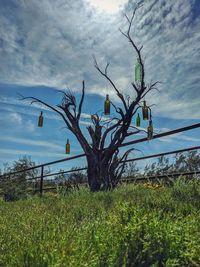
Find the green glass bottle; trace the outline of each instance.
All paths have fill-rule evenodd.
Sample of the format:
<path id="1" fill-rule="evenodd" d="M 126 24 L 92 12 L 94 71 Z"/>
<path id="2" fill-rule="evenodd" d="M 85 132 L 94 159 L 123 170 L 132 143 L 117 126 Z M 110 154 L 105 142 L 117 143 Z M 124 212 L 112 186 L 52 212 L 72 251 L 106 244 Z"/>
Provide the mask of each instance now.
<path id="1" fill-rule="evenodd" d="M 153 135 L 153 127 L 152 120 L 150 120 L 149 123 L 149 125 L 147 129 L 147 134 L 148 136 L 147 137 L 149 140 L 152 139 Z"/>
<path id="2" fill-rule="evenodd" d="M 144 101 L 144 104 L 142 108 L 143 118 L 143 120 L 148 120 L 149 118 L 148 110 L 148 106 L 146 105 L 146 101 Z"/>
<path id="3" fill-rule="evenodd" d="M 69 139 L 67 139 L 66 148 L 66 154 L 70 154 L 70 148 Z"/>
<path id="4" fill-rule="evenodd" d="M 104 113 L 105 115 L 109 115 L 110 113 L 110 103 L 109 96 L 107 93 L 106 98 L 104 105 Z"/>
<path id="5" fill-rule="evenodd" d="M 139 58 L 137 58 L 137 62 L 135 66 L 135 82 L 141 82 L 142 78 L 142 67 L 140 63 Z"/>
<path id="6" fill-rule="evenodd" d="M 140 117 L 139 113 L 137 114 L 136 125 L 138 127 L 140 127 Z"/>
<path id="7" fill-rule="evenodd" d="M 38 122 L 38 127 L 43 127 L 43 112 L 41 111 Z"/>

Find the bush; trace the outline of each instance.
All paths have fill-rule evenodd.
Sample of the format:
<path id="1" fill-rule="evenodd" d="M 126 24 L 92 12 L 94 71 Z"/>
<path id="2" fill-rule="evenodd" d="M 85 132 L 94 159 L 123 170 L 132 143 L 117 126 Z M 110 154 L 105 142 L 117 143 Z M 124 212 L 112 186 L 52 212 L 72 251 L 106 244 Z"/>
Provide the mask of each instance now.
<path id="1" fill-rule="evenodd" d="M 171 187 L 165 186 L 159 189 L 147 188 L 140 184 L 119 186 L 116 190 L 108 192 L 99 192 L 94 194 L 85 188 L 73 191 L 64 197 L 57 197 L 44 194 L 44 198 L 34 198 L 14 203 L 0 203 L 0 266 L 9 267 L 43 266 L 92 267 L 157 267 L 167 266 L 196 267 L 200 266 L 200 227 L 199 200 L 200 184 L 179 180 Z"/>
<path id="2" fill-rule="evenodd" d="M 0 184 L 1 194 L 3 195 L 3 199 L 6 201 L 14 201 L 27 198 L 28 192 L 27 194 L 27 190 L 30 184 L 31 183 L 27 181 L 28 178 L 32 178 L 38 175 L 38 171 L 37 169 L 33 169 L 25 172 L 21 172 L 16 174 L 10 175 L 3 175 L 0 179 Z M 15 161 L 11 167 L 7 164 L 4 164 L 4 174 L 23 170 L 35 166 L 35 164 L 31 159 L 31 158 L 26 156 L 16 161 Z"/>

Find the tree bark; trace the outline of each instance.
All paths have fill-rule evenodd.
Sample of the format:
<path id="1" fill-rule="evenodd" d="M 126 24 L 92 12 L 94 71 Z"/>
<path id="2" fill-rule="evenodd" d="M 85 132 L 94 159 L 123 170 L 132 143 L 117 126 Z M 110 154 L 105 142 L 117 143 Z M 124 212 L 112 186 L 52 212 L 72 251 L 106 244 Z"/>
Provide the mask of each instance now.
<path id="1" fill-rule="evenodd" d="M 102 151 L 98 150 L 95 154 L 94 151 L 90 152 L 88 156 L 87 155 L 88 170 L 87 168 L 88 179 L 88 183 L 91 191 L 94 192 L 102 190 L 107 190 L 111 189 L 111 183 L 109 180 L 109 163 L 104 161 L 103 159 L 103 155 Z"/>
<path id="2" fill-rule="evenodd" d="M 100 170 L 101 170 L 100 166 L 99 157 L 97 153 L 92 152 L 87 156 L 88 170 L 87 168 L 88 179 L 88 183 L 91 191 L 94 192 L 99 191 L 101 186 L 101 174 Z"/>

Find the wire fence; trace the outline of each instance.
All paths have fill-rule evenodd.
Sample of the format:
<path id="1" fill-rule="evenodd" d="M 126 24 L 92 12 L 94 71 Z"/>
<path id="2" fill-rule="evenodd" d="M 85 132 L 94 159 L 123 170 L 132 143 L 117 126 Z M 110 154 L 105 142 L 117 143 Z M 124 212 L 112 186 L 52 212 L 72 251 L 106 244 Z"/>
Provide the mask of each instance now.
<path id="1" fill-rule="evenodd" d="M 35 177 L 28 178 L 25 180 L 29 181 L 41 179 L 39 181 L 39 189 L 34 189 L 35 191 L 39 191 L 39 192 L 42 197 L 43 191 L 44 191 L 57 188 L 55 187 L 51 187 L 45 188 L 44 185 L 44 178 L 57 175 L 64 175 L 64 174 L 78 171 L 87 170 L 87 167 L 83 168 L 78 168 L 66 171 L 52 173 L 48 174 L 44 174 L 44 167 L 63 162 L 83 157 L 87 156 L 84 154 L 80 154 L 78 155 L 62 159 L 41 164 L 22 170 L 13 172 L 5 173 L 1 175 L 0 176 L 0 182 L 6 181 L 8 178 L 6 177 L 11 177 L 14 175 L 25 172 L 31 170 L 40 168 L 40 175 Z M 191 147 L 172 151 L 156 154 L 135 158 L 120 161 L 121 164 L 125 162 L 131 162 L 143 160 L 151 158 L 154 158 L 162 156 L 175 154 L 184 152 L 189 151 L 196 150 L 200 149 L 200 146 L 194 146 L 196 147 Z M 143 181 L 141 180 L 158 178 L 175 177 L 182 175 L 190 175 L 199 174 L 200 172 L 199 170 L 197 170 L 193 172 L 171 173 L 162 175 L 152 176 L 135 177 L 134 179 L 130 177 L 129 179 L 121 179 L 122 182 Z M 196 124 L 195 124 L 162 133 L 157 134 L 152 137 L 152 139 L 155 139 L 164 137 L 182 132 L 194 129 L 200 127 L 200 123 Z M 135 140 L 131 141 L 121 144 L 120 147 L 131 145 L 148 141 L 148 138 L 142 138 Z"/>

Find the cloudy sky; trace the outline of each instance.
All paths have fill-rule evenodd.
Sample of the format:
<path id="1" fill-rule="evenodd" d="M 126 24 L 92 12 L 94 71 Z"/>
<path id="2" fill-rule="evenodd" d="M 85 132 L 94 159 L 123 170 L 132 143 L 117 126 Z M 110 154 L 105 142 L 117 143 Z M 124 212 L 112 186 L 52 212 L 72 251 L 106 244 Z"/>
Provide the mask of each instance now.
<path id="1" fill-rule="evenodd" d="M 134 80 L 134 67 L 136 60 L 136 54 L 125 37 L 120 33 L 119 28 L 126 32 L 127 24 L 124 13 L 131 16 L 136 0 L 5 0 L 0 0 L 0 7 L 0 154 L 0 169 L 5 162 L 11 162 L 27 154 L 37 163 L 42 163 L 68 157 L 65 153 L 66 138 L 70 138 L 71 148 L 71 155 L 77 155 L 83 152 L 75 137 L 65 128 L 62 120 L 57 115 L 40 105 L 32 105 L 27 101 L 21 101 L 19 95 L 37 97 L 53 105 L 61 103 L 62 94 L 58 90 L 70 88 L 79 101 L 83 79 L 86 86 L 86 93 L 80 125 L 86 137 L 88 135 L 86 128 L 90 123 L 90 114 L 103 110 L 104 95 L 109 94 L 112 101 L 119 105 L 120 103 L 113 89 L 94 68 L 93 55 L 95 55 L 102 69 L 110 61 L 109 75 L 124 95 L 130 95 L 133 100 L 135 95 L 130 83 Z M 200 0 L 143 0 L 143 7 L 137 11 L 133 25 L 132 36 L 138 46 L 143 45 L 142 56 L 145 62 L 146 84 L 158 81 L 163 83 L 159 85 L 160 93 L 153 91 L 146 96 L 147 104 L 157 104 L 152 108 L 154 129 L 157 133 L 193 124 L 198 123 L 200 118 L 200 111 L 199 107 L 200 99 L 200 63 L 199 59 L 200 49 Z M 159 140 L 139 144 L 134 148 L 140 148 L 145 155 L 198 145 L 200 140 L 199 129 L 197 129 Z M 85 166 L 85 159 L 80 159 L 51 168 L 55 170 L 62 168 L 67 169 L 73 166 Z M 41 109 L 44 113 L 44 128 L 37 128 L 37 122 Z M 141 138 L 144 133 L 126 140 Z M 142 122 L 142 127 L 147 128 L 147 122 Z M 131 157 L 142 155 L 138 152 Z M 121 153 L 128 149 L 123 147 Z M 135 125 L 135 117 L 131 123 Z"/>

